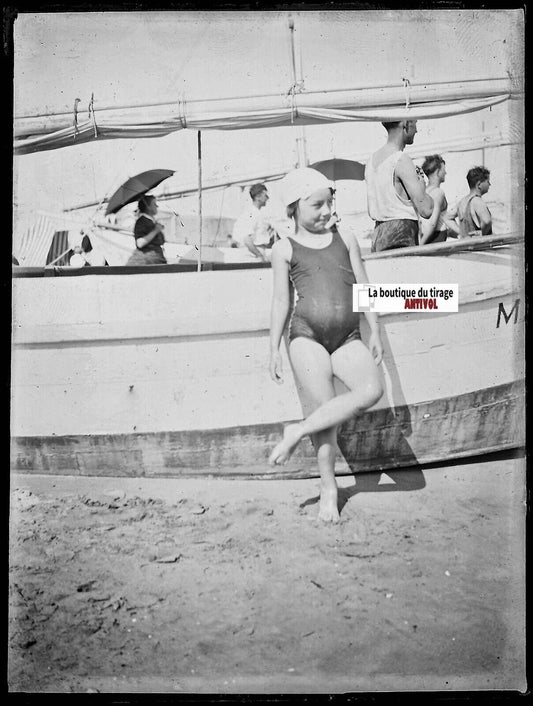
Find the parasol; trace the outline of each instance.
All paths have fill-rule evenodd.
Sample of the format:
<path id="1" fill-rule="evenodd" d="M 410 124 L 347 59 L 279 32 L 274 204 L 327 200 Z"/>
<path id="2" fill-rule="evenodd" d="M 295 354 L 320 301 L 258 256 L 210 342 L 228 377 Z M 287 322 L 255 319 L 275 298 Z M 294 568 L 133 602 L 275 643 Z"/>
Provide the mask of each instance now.
<path id="1" fill-rule="evenodd" d="M 364 176 L 365 166 L 359 162 L 352 160 L 337 158 L 327 159 L 308 165 L 312 168 L 320 172 L 325 176 L 332 181 L 345 180 L 364 180 Z"/>
<path id="2" fill-rule="evenodd" d="M 139 174 L 130 178 L 120 186 L 110 198 L 106 210 L 105 215 L 116 213 L 124 206 L 138 199 L 144 194 L 161 183 L 161 182 L 174 174 L 174 170 L 160 169 L 154 169 Z"/>

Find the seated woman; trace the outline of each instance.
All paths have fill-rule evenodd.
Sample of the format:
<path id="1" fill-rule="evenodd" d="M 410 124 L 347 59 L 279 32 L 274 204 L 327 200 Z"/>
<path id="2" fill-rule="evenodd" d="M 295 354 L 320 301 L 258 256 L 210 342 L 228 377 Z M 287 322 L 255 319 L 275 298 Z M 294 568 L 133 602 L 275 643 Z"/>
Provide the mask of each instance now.
<path id="1" fill-rule="evenodd" d="M 155 220 L 158 210 L 156 199 L 153 195 L 144 195 L 138 202 L 138 209 L 140 214 L 135 223 L 134 230 L 134 235 L 136 242 L 136 249 L 132 254 L 126 264 L 129 265 L 166 264 L 167 263 L 162 246 L 165 242 L 164 235 L 164 226 Z"/>

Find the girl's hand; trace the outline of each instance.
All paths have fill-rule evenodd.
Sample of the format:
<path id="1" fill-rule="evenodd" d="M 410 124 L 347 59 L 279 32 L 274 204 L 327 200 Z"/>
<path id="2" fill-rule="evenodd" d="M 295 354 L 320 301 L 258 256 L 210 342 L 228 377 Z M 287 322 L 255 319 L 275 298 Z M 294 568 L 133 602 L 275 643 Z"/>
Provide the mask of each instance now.
<path id="1" fill-rule="evenodd" d="M 380 365 L 382 361 L 383 355 L 383 347 L 380 336 L 378 332 L 371 333 L 369 340 L 369 347 L 372 354 L 374 358 L 376 365 Z"/>
<path id="2" fill-rule="evenodd" d="M 272 380 L 278 384 L 283 384 L 283 375 L 281 355 L 278 351 L 277 353 L 271 356 L 270 361 L 269 369 Z"/>

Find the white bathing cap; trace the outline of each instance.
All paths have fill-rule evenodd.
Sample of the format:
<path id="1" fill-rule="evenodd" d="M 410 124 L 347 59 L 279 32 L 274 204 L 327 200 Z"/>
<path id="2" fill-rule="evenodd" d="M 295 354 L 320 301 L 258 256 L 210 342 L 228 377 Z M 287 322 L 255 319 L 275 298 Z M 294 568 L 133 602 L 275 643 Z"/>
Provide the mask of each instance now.
<path id="1" fill-rule="evenodd" d="M 326 188 L 335 188 L 333 182 L 329 181 L 321 172 L 309 167 L 294 169 L 279 181 L 279 190 L 283 204 L 287 206 L 303 198 L 307 198 L 313 193 L 318 190 Z"/>

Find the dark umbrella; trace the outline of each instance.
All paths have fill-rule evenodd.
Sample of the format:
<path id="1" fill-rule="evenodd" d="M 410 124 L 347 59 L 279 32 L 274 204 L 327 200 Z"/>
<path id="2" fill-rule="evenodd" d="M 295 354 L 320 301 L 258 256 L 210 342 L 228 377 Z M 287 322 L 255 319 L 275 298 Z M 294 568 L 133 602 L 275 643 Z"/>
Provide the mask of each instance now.
<path id="1" fill-rule="evenodd" d="M 320 161 L 308 166 L 320 172 L 325 176 L 332 181 L 345 180 L 358 180 L 362 181 L 364 178 L 365 165 L 353 160 L 335 158 Z"/>
<path id="2" fill-rule="evenodd" d="M 174 170 L 159 169 L 144 172 L 132 177 L 119 187 L 115 193 L 111 196 L 106 209 L 106 215 L 115 213 L 124 206 L 138 199 L 144 194 L 161 183 L 161 182 L 174 174 Z"/>

